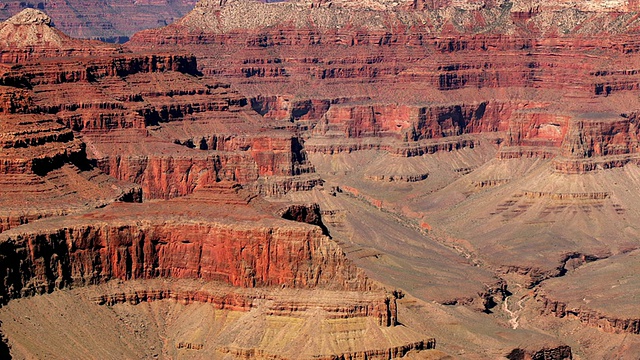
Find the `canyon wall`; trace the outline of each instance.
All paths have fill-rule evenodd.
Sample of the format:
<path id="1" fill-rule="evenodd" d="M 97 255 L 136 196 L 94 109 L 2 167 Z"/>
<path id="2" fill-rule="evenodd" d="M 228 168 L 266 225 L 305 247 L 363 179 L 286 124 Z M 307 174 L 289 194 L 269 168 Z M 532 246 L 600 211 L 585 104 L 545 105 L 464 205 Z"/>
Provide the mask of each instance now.
<path id="1" fill-rule="evenodd" d="M 3 289 L 2 300 L 6 301 L 12 298 L 45 293 L 64 286 L 102 283 L 110 279 L 145 279 L 159 277 L 182 278 L 196 278 L 222 281 L 235 286 L 248 287 L 280 285 L 305 288 L 316 287 L 366 291 L 377 287 L 368 282 L 362 273 L 347 261 L 339 247 L 323 236 L 318 227 L 267 227 L 244 224 L 233 225 L 220 223 L 202 224 L 174 223 L 156 224 L 144 221 L 137 224 L 79 225 L 48 232 L 25 233 L 8 231 L 2 234 L 3 278 L 6 285 Z"/>
<path id="2" fill-rule="evenodd" d="M 41 111 L 35 103 L 34 93 L 21 85 L 16 83 L 12 86 L 2 86 L 3 105 L 0 114 L 2 121 L 0 125 L 0 147 L 3 151 L 0 155 L 0 183 L 3 189 L 0 199 L 0 232 L 43 218 L 70 214 L 104 206 L 115 201 L 139 202 L 143 199 L 140 187 L 116 180 L 102 173 L 90 164 L 86 150 L 86 144 L 81 140 L 53 114 Z M 5 84 L 22 77 L 21 84 L 28 84 L 26 73 L 5 74 L 1 78 Z"/>
<path id="3" fill-rule="evenodd" d="M 40 1 L 7 1 L 0 5 L 0 20 L 5 20 L 25 9 L 30 8 L 41 10 L 50 15 L 55 26 L 63 32 L 75 38 L 88 38 L 111 42 L 125 42 L 134 33 L 143 29 L 154 28 L 167 25 L 185 14 L 194 7 L 196 0 L 151 0 L 131 2 L 110 1 L 91 3 L 75 0 L 62 2 Z"/>
<path id="4" fill-rule="evenodd" d="M 290 192 L 312 189 L 324 182 L 307 158 L 307 151 L 319 157 L 369 150 L 367 156 L 383 154 L 389 162 L 407 164 L 407 171 L 360 171 L 358 162 L 337 165 L 328 176 L 346 183 L 340 186 L 383 211 L 418 214 L 416 224 L 399 214 L 397 220 L 410 227 L 425 224 L 419 241 L 433 241 L 442 224 L 429 218 L 471 200 L 507 189 L 528 202 L 503 215 L 483 209 L 447 217 L 492 226 L 494 214 L 506 228 L 521 229 L 511 221 L 538 201 L 614 201 L 614 192 L 583 189 L 562 192 L 543 188 L 545 177 L 536 178 L 541 187 L 512 190 L 531 162 L 541 158 L 554 175 L 585 174 L 638 163 L 637 96 L 640 80 L 635 59 L 638 50 L 636 5 L 628 4 L 616 11 L 603 11 L 609 2 L 570 9 L 564 1 L 527 6 L 518 1 L 298 2 L 204 1 L 176 25 L 138 33 L 126 47 L 75 41 L 54 30 L 51 20 L 31 11 L 3 26 L 0 38 L 6 39 L 0 67 L 0 106 L 8 121 L 0 145 L 7 150 L 0 163 L 0 184 L 25 184 L 35 191 L 24 203 L 35 204 L 27 212 L 0 214 L 0 252 L 3 301 L 69 287 L 108 283 L 112 280 L 191 279 L 222 282 L 247 289 L 283 287 L 384 293 L 350 263 L 340 248 L 327 237 L 317 207 L 296 205 L 281 210 L 285 218 L 315 225 L 291 224 L 272 216 L 257 195 L 281 197 Z M 182 291 L 168 288 L 104 294 L 97 302 L 111 304 L 168 299 L 207 302 L 219 308 L 250 311 L 255 296 Z M 332 317 L 375 317 L 379 326 L 397 324 L 395 294 L 365 301 L 340 305 L 314 304 Z M 535 267 L 526 259 L 519 266 L 493 264 L 498 277 L 529 277 L 531 287 L 567 271 L 563 266 Z M 467 246 L 487 231 L 479 231 L 468 239 L 442 240 L 466 265 L 482 267 L 494 248 Z M 456 297 L 445 304 L 471 306 L 485 312 L 500 311 L 494 301 L 507 291 L 502 278 L 481 293 L 481 307 L 474 298 Z M 432 345 L 412 342 L 404 346 L 342 353 L 343 358 L 392 357 Z M 507 358 L 571 358 L 571 348 L 551 345 L 534 351 L 516 348 Z M 274 314 L 295 314 L 310 304 L 288 300 L 268 308 Z M 367 249 L 361 252 L 374 269 L 386 269 L 390 256 Z M 238 357 L 272 356 L 255 349 L 228 347 L 229 354 Z M 634 323 L 615 319 L 610 327 L 633 330 Z M 140 201 L 157 198 L 147 205 L 111 204 L 115 201 Z M 58 226 L 37 217 L 66 216 Z M 202 345 L 183 341 L 179 349 L 200 350 Z M 5 191 L 6 205 L 18 198 L 17 192 Z M 439 286 L 452 278 L 428 278 Z M 508 241 L 528 241 L 516 233 Z M 391 188 L 371 197 L 389 181 Z M 351 182 L 349 171 L 364 176 Z M 488 160 L 497 172 L 482 169 Z M 494 247 L 512 250 L 506 241 Z M 449 185 L 453 195 L 438 193 Z"/>
<path id="5" fill-rule="evenodd" d="M 561 318 L 577 319 L 581 322 L 588 326 L 599 328 L 606 332 L 619 333 L 640 334 L 640 319 L 626 318 L 619 318 L 611 315 L 607 315 L 595 310 L 587 308 L 574 308 L 561 301 L 550 299 L 548 295 L 540 292 L 535 296 L 542 307 L 542 314 L 549 315 Z"/>
<path id="6" fill-rule="evenodd" d="M 563 173 L 581 173 L 638 162 L 635 127 L 632 115 L 639 102 L 627 94 L 639 88 L 640 78 L 633 59 L 637 50 L 637 5 L 629 3 L 579 3 L 573 7 L 562 1 L 531 4 L 527 2 L 418 2 L 394 3 L 381 1 L 362 3 L 292 1 L 274 4 L 234 1 L 202 1 L 182 20 L 162 29 L 139 32 L 128 45 L 139 50 L 157 46 L 195 51 L 204 74 L 221 77 L 251 97 L 252 108 L 270 120 L 292 122 L 306 139 L 306 151 L 334 153 L 364 150 L 386 150 L 405 157 L 472 147 L 480 142 L 475 133 L 490 137 L 484 141 L 501 146 L 497 158 L 556 158 L 554 170 Z M 612 54 L 608 62 L 602 62 L 597 53 Z M 426 140 L 445 138 L 444 143 Z M 234 56 L 219 57 L 220 52 Z"/>
<path id="7" fill-rule="evenodd" d="M 310 309 L 321 309 L 326 319 L 374 318 L 379 326 L 387 327 L 397 325 L 396 318 L 397 314 L 396 303 L 397 293 L 386 293 L 378 291 L 363 292 L 359 291 L 334 291 L 317 288 L 307 290 L 300 288 L 275 287 L 263 288 L 248 288 L 234 287 L 217 282 L 205 282 L 194 280 L 173 280 L 168 282 L 157 279 L 144 281 L 131 281 L 125 286 L 119 288 L 112 284 L 90 288 L 90 292 L 98 294 L 90 299 L 98 305 L 112 306 L 124 303 L 133 305 L 162 300 L 173 300 L 186 305 L 196 302 L 212 304 L 216 309 L 247 312 L 255 309 L 268 316 L 303 318 L 310 317 Z M 309 296 L 311 291 L 315 291 L 315 296 Z"/>
<path id="8" fill-rule="evenodd" d="M 250 109 L 247 99 L 222 82 L 202 78 L 195 58 L 189 55 L 163 54 L 117 54 L 113 56 L 101 55 L 83 59 L 55 57 L 60 56 L 38 48 L 31 50 L 32 60 L 19 66 L 8 66 L 0 78 L 0 83 L 6 85 L 3 111 L 48 115 L 65 134 L 64 142 L 71 136 L 80 157 L 90 157 L 89 162 L 107 174 L 121 180 L 140 184 L 146 198 L 170 198 L 191 193 L 195 188 L 222 180 L 232 180 L 248 185 L 264 177 L 277 177 L 282 179 L 253 187 L 263 193 L 273 195 L 283 194 L 292 189 L 318 184 L 318 179 L 298 180 L 298 176 L 313 173 L 313 167 L 307 162 L 301 139 L 290 129 L 277 129 Z M 19 16 L 32 16 L 43 21 L 10 20 L 19 23 L 16 27 L 48 32 L 54 31 L 46 15 L 33 11 Z M 25 167 L 19 164 L 6 163 L 6 168 Z M 16 47 L 7 50 L 9 54 L 24 48 Z M 49 44 L 52 48 L 61 49 L 63 44 Z M 78 46 L 92 43 L 78 42 Z M 69 129 L 76 132 L 75 138 Z"/>

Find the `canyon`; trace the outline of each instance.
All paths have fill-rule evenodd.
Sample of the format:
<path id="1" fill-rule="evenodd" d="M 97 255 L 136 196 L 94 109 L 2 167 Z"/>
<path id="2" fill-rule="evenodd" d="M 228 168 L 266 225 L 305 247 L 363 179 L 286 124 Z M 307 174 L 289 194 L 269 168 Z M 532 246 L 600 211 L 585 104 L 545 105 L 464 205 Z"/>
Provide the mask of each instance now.
<path id="1" fill-rule="evenodd" d="M 75 38 L 85 38 L 115 43 L 126 42 L 135 32 L 146 29 L 164 26 L 180 18 L 193 8 L 196 2 L 195 0 L 175 0 L 103 1 L 89 2 L 76 0 L 54 1 L 3 1 L 0 5 L 0 20 L 5 21 L 25 9 L 37 9 L 48 14 L 59 30 Z"/>
<path id="2" fill-rule="evenodd" d="M 29 8 L 0 24 L 0 157 L 0 278 L 1 354 L 18 358 L 62 358 L 68 353 L 80 358 L 443 359 L 614 359 L 635 357 L 640 349 L 637 285 L 634 277 L 640 243 L 640 160 L 638 118 L 640 4 L 633 1 L 304 1 L 201 0 L 196 3 L 150 2 L 141 6 L 169 7 L 185 15 L 168 26 L 139 31 L 124 45 L 104 43 L 111 35 L 70 32 L 74 26 Z M 109 329 L 98 333 L 90 330 L 105 323 Z"/>

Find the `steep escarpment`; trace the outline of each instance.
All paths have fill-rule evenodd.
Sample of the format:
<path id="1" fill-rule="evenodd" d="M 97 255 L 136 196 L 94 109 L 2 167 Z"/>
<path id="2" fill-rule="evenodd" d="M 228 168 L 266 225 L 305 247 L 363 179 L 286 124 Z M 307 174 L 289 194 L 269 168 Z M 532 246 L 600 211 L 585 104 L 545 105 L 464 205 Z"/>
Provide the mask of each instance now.
<path id="1" fill-rule="evenodd" d="M 2 271 L 7 286 L 3 290 L 3 301 L 16 297 L 45 293 L 65 286 L 103 283 L 110 279 L 143 279 L 159 277 L 176 278 L 200 278 L 206 280 L 220 280 L 236 286 L 248 287 L 281 285 L 306 288 L 316 286 L 348 290 L 366 290 L 376 288 L 364 275 L 346 260 L 339 247 L 323 236 L 320 228 L 309 225 L 292 223 L 267 217 L 236 201 L 234 207 L 219 201 L 216 209 L 190 209 L 191 204 L 202 205 L 212 202 L 207 196 L 200 202 L 197 195 L 163 204 L 133 205 L 110 207 L 92 214 L 40 222 L 3 233 L 3 255 L 6 266 Z M 224 213 L 230 215 L 237 214 L 234 221 L 214 220 Z M 183 216 L 191 216 L 191 221 L 178 220 Z"/>
<path id="2" fill-rule="evenodd" d="M 336 269 L 318 267 L 324 260 L 332 262 L 337 255 L 327 253 L 327 258 L 307 268 L 291 262 L 294 257 L 302 256 L 301 262 L 311 261 L 320 246 L 320 239 L 308 239 L 314 235 L 283 229 L 259 229 L 235 230 L 230 227 L 187 226 L 182 224 L 178 226 L 149 227 L 124 225 L 100 227 L 84 226 L 58 231 L 52 234 L 22 234 L 17 237 L 6 238 L 4 259 L 9 263 L 20 264 L 20 267 L 10 267 L 3 271 L 8 282 L 5 298 L 26 295 L 44 293 L 67 284 L 81 284 L 100 283 L 111 278 L 136 279 L 160 276 L 176 278 L 202 278 L 206 280 L 223 280 L 237 286 L 286 285 L 300 287 L 328 284 L 324 276 L 337 276 Z M 240 260 L 234 258 L 235 249 L 240 249 L 251 246 L 256 253 L 242 251 Z M 354 290 L 362 285 L 350 284 L 351 279 L 344 279 L 345 287 L 355 286 Z M 229 239 L 235 239 L 234 244 L 225 244 L 224 235 Z M 300 239 L 300 244 L 285 243 L 291 239 Z M 215 249 L 230 249 L 228 255 Z M 304 255 L 305 248 L 309 249 L 311 258 Z M 10 281 L 19 275 L 22 281 Z M 261 252 L 259 244 L 268 249 Z M 191 238 L 201 240 L 194 242 Z"/>
<path id="3" fill-rule="evenodd" d="M 630 274 L 635 270 L 638 251 L 633 251 L 584 266 L 568 276 L 565 282 L 561 282 L 556 279 L 546 282 L 536 294 L 536 298 L 539 304 L 542 313 L 562 318 L 576 319 L 585 325 L 598 328 L 606 332 L 640 334 L 640 320 L 635 309 L 637 294 L 635 277 Z M 585 284 L 584 279 L 590 279 Z M 629 272 L 622 270 L 627 268 Z"/>
<path id="4" fill-rule="evenodd" d="M 271 342 L 269 328 L 262 322 L 289 323 L 298 331 L 278 331 L 287 339 L 306 330 L 297 328 L 301 323 L 324 330 L 315 333 L 313 340 L 332 341 L 343 329 L 358 328 L 368 336 L 357 333 L 350 336 L 349 343 L 337 346 L 312 346 L 313 351 L 304 357 L 335 356 L 336 352 L 384 356 L 411 353 L 435 347 L 435 341 L 398 325 L 396 300 L 402 293 L 385 291 L 379 284 L 370 280 L 347 259 L 339 246 L 323 234 L 318 226 L 282 220 L 265 213 L 260 206 L 243 197 L 239 187 L 219 185 L 181 198 L 168 201 L 107 207 L 80 215 L 40 221 L 4 232 L 0 244 L 4 268 L 0 271 L 6 285 L 1 292 L 6 305 L 1 314 L 9 314 L 31 304 L 67 296 L 70 287 L 85 294 L 72 305 L 82 315 L 96 311 L 88 302 L 116 309 L 123 306 L 144 307 L 175 302 L 190 309 L 204 306 L 230 315 L 229 334 L 234 334 L 232 342 L 224 335 L 203 339 L 174 334 L 168 351 L 201 350 L 208 354 L 212 341 L 216 351 L 238 358 L 260 354 L 270 357 L 297 358 L 291 351 L 295 340 L 282 347 L 263 346 Z M 2 326 L 17 354 L 35 354 L 41 351 L 38 346 L 29 346 L 29 336 L 20 335 L 13 326 Z M 134 308 L 124 312 L 133 312 L 142 321 L 151 322 Z M 143 330 L 136 335 L 139 341 L 148 341 Z M 374 334 L 377 340 L 374 344 L 365 339 Z M 251 335 L 245 334 L 239 329 L 253 329 Z"/>
<path id="5" fill-rule="evenodd" d="M 302 142 L 293 130 L 270 122 L 262 122 L 262 118 L 250 109 L 247 99 L 222 82 L 201 78 L 194 56 L 167 54 L 146 55 L 126 55 L 85 59 L 42 59 L 8 69 L 0 80 L 14 90 L 6 93 L 27 95 L 27 100 L 21 100 L 14 95 L 7 98 L 6 108 L 34 114 L 45 113 L 70 135 L 72 129 L 85 145 L 91 162 L 108 175 L 141 185 L 145 196 L 149 198 L 168 198 L 189 194 L 197 187 L 221 180 L 229 180 L 249 184 L 263 177 L 278 177 L 277 181 L 271 181 L 255 186 L 262 193 L 276 195 L 298 188 L 312 187 L 321 181 L 312 175 L 313 167 L 308 164 Z"/>
<path id="6" fill-rule="evenodd" d="M 0 202 L 0 232 L 40 218 L 63 215 L 103 206 L 115 201 L 140 201 L 142 196 L 139 187 L 110 178 L 92 166 L 87 158 L 85 144 L 76 137 L 73 132 L 58 121 L 54 115 L 28 113 L 33 107 L 33 100 L 27 91 L 11 87 L 3 87 L 2 92 L 7 101 L 0 113 L 2 120 L 0 127 L 0 146 L 2 150 L 0 157 L 0 183 L 2 187 Z"/>
<path id="7" fill-rule="evenodd" d="M 199 58 L 201 73 L 223 78 L 249 97 L 252 108 L 271 121 L 297 128 L 311 163 L 325 182 L 315 192 L 287 195 L 285 199 L 319 203 L 332 237 L 340 241 L 359 266 L 394 281 L 419 298 L 447 304 L 462 304 L 496 314 L 516 333 L 523 327 L 540 326 L 563 341 L 531 347 L 513 346 L 498 353 L 511 358 L 567 358 L 573 355 L 596 358 L 606 353 L 604 341 L 596 336 L 544 327 L 551 318 L 534 309 L 527 289 L 557 281 L 557 287 L 572 281 L 568 275 L 577 268 L 638 248 L 637 204 L 638 140 L 636 113 L 640 107 L 636 94 L 639 82 L 637 67 L 638 2 L 529 2 L 517 1 L 311 2 L 295 1 L 278 3 L 201 1 L 184 19 L 166 28 L 141 32 L 132 38 L 131 47 L 143 49 L 160 45 L 175 49 L 190 48 Z M 608 312 L 607 317 L 628 328 L 635 317 L 617 317 Z M 449 251 L 466 260 L 439 265 Z M 364 219 L 371 224 L 386 224 L 387 233 L 366 227 Z M 592 309 L 571 307 L 575 313 L 587 314 Z M 518 293 L 516 304 L 508 302 L 510 292 Z M 632 355 L 635 344 L 618 351 Z M 549 303 L 562 303 L 555 292 Z M 626 300 L 615 298 L 612 303 L 624 305 Z M 469 264 L 491 275 L 465 267 Z M 392 219 L 372 215 L 377 211 Z M 447 250 L 431 247 L 435 242 Z"/>
<path id="8" fill-rule="evenodd" d="M 273 4 L 233 1 L 225 2 L 201 1 L 194 10 L 177 23 L 162 29 L 141 32 L 131 40 L 131 47 L 144 49 L 161 44 L 171 48 L 190 48 L 198 55 L 203 73 L 224 77 L 242 91 L 252 95 L 252 107 L 268 118 L 293 121 L 302 132 L 312 131 L 307 150 L 330 153 L 377 149 L 412 156 L 477 146 L 479 141 L 465 135 L 480 133 L 488 134 L 502 147 L 497 157 L 507 159 L 517 157 L 550 158 L 560 156 L 555 165 L 556 171 L 568 173 L 593 171 L 598 168 L 618 167 L 637 160 L 634 130 L 630 129 L 629 140 L 611 138 L 621 124 L 630 124 L 639 102 L 626 95 L 640 83 L 634 64 L 634 40 L 637 5 L 603 2 L 570 6 L 564 2 L 533 4 L 518 1 L 465 3 L 458 2 L 420 3 L 363 2 L 353 3 L 333 2 L 329 4 L 296 1 Z M 603 53 L 612 54 L 607 60 L 598 55 Z"/>

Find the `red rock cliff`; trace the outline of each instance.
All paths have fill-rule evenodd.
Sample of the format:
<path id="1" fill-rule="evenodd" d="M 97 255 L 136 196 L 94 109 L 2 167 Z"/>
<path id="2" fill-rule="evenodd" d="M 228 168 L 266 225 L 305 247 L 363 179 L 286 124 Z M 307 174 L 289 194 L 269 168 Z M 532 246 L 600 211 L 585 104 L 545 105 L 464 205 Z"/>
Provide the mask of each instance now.
<path id="1" fill-rule="evenodd" d="M 178 209 L 190 206 L 188 200 L 161 205 L 162 210 L 150 204 L 139 207 L 116 207 L 105 212 L 95 213 L 96 219 L 73 218 L 62 223 L 48 222 L 48 226 L 57 225 L 49 230 L 41 224 L 8 231 L 2 234 L 0 245 L 4 266 L 0 269 L 5 285 L 2 289 L 2 298 L 6 301 L 11 298 L 48 292 L 64 286 L 101 283 L 110 279 L 145 279 L 158 277 L 193 278 L 224 281 L 235 286 L 248 287 L 280 285 L 303 288 L 316 287 L 349 290 L 367 290 L 377 287 L 367 280 L 363 273 L 350 263 L 337 245 L 323 235 L 321 229 L 312 225 L 289 223 L 282 220 L 254 221 L 195 220 L 185 221 L 168 220 L 159 212 L 171 210 L 174 215 Z M 109 222 L 97 221 L 99 219 L 114 219 Z M 137 220 L 143 215 L 150 220 Z M 132 220 L 116 220 L 124 217 Z"/>

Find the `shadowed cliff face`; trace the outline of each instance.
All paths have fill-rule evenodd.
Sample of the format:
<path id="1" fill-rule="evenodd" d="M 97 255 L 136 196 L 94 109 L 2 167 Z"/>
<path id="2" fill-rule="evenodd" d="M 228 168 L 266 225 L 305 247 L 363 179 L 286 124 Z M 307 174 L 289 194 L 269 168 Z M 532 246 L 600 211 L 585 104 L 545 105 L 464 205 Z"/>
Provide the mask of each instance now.
<path id="1" fill-rule="evenodd" d="M 0 341 L 0 357 L 1 355 L 3 359 L 12 359 L 11 353 L 10 352 L 10 348 L 4 338 L 2 341 Z"/>
<path id="2" fill-rule="evenodd" d="M 307 205 L 292 205 L 283 210 L 280 211 L 282 218 L 295 221 L 319 226 L 323 230 L 323 234 L 328 235 L 330 234 L 323 222 L 320 207 L 316 204 L 311 204 Z"/>

